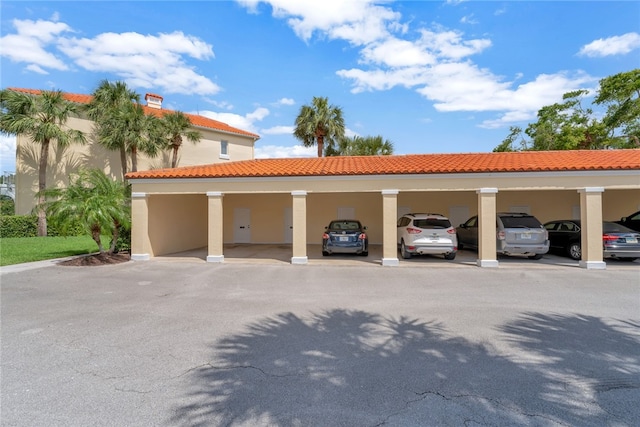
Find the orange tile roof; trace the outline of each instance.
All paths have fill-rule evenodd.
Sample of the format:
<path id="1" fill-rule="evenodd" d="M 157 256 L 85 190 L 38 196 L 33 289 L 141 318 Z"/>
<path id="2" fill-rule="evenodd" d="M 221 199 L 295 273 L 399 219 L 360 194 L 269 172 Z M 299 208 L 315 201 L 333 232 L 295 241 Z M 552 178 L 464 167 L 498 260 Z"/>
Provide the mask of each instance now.
<path id="1" fill-rule="evenodd" d="M 353 156 L 337 157 L 261 159 L 136 172 L 127 174 L 127 179 L 198 178 L 325 176 L 429 174 L 506 172 L 579 171 L 618 170 L 634 170 L 639 172 L 638 180 L 640 184 L 640 149 L 622 150 L 529 151 L 525 152 L 442 154 L 424 154 L 381 156 Z"/>
<path id="2" fill-rule="evenodd" d="M 254 133 L 230 126 L 225 123 L 198 115 L 186 113 L 183 113 L 190 119 L 191 123 L 195 126 L 251 137 L 259 140 L 260 136 Z M 90 103 L 93 97 L 91 95 L 67 93 L 63 93 L 65 99 L 72 102 L 82 104 L 86 104 Z M 164 114 L 174 112 L 173 110 L 151 108 L 143 105 L 143 109 L 146 114 L 152 114 L 160 117 Z M 35 89 L 13 88 L 7 88 L 13 91 L 37 95 L 39 95 L 43 91 Z M 161 98 L 159 95 L 152 95 Z"/>

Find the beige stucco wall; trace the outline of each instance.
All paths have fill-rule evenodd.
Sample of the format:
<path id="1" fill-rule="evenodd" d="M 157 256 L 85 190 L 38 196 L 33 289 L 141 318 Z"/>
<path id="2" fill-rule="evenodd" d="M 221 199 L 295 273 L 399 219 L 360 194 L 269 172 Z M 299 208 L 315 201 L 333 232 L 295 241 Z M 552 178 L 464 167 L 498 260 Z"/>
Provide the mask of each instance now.
<path id="1" fill-rule="evenodd" d="M 84 132 L 88 143 L 84 145 L 71 145 L 65 149 L 58 149 L 55 143 L 50 144 L 49 160 L 47 170 L 47 187 L 58 187 L 67 185 L 69 176 L 81 168 L 99 168 L 115 179 L 122 180 L 122 170 L 119 152 L 107 150 L 96 143 L 92 135 L 93 122 L 82 118 L 71 118 L 68 122 L 69 127 Z M 179 151 L 178 166 L 185 166 L 253 159 L 255 139 L 198 128 L 203 138 L 196 145 L 185 141 Z M 40 145 L 33 144 L 28 138 L 18 135 L 17 140 L 16 167 L 16 215 L 29 214 L 35 205 L 38 182 L 38 169 L 40 154 Z M 137 158 L 138 170 L 145 170 L 171 167 L 171 150 L 166 150 L 156 158 L 151 159 L 140 153 Z M 229 142 L 229 157 L 224 159 L 220 155 L 220 143 L 223 139 Z M 131 171 L 131 160 L 128 159 L 128 170 Z"/>
<path id="2" fill-rule="evenodd" d="M 167 196 L 150 196 L 149 201 L 149 223 L 153 256 L 207 246 L 207 196 L 202 194 Z M 309 193 L 306 197 L 306 240 L 310 243 L 320 243 L 323 230 L 330 220 L 337 218 L 339 208 L 353 208 L 357 219 L 367 226 L 371 244 L 381 244 L 383 238 L 382 195 L 378 192 L 364 193 Z M 234 209 L 243 208 L 251 210 L 251 244 L 285 243 L 285 210 L 292 207 L 292 197 L 290 193 L 259 194 L 226 194 L 222 197 L 223 209 L 223 240 L 225 244 L 234 243 Z M 528 206 L 531 213 L 543 222 L 555 219 L 572 218 L 576 207 L 580 207 L 580 196 L 576 190 L 553 191 L 497 192 L 496 197 L 496 211 L 508 211 L 516 206 Z M 468 206 L 470 215 L 477 215 L 478 195 L 474 192 L 400 192 L 398 196 L 398 206 L 410 207 L 413 212 L 440 212 L 447 215 L 451 207 Z M 614 190 L 603 193 L 603 219 L 614 220 L 633 211 L 640 202 L 640 190 Z"/>
<path id="3" fill-rule="evenodd" d="M 208 200 L 205 195 L 156 196 L 148 197 L 148 208 L 150 213 L 148 219 L 149 234 L 151 249 L 151 256 L 156 256 L 200 248 L 207 246 Z"/>

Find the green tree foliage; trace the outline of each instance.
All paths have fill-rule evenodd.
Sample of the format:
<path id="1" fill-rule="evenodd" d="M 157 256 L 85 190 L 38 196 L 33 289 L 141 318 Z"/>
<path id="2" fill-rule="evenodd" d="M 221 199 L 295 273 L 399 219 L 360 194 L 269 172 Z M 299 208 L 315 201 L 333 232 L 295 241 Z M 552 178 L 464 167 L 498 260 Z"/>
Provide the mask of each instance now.
<path id="1" fill-rule="evenodd" d="M 605 116 L 602 121 L 606 128 L 610 130 L 612 138 L 617 134 L 621 140 L 631 146 L 640 147 L 640 69 L 636 69 L 629 72 L 617 74 L 600 80 L 600 89 L 596 97 L 594 102 L 599 105 L 603 105 L 607 106 L 607 111 Z"/>
<path id="2" fill-rule="evenodd" d="M 51 219 L 64 231 L 68 227 L 72 227 L 79 223 L 83 225 L 85 230 L 97 244 L 100 252 L 106 252 L 101 242 L 101 235 L 111 235 L 111 245 L 107 252 L 114 253 L 121 229 L 129 230 L 130 226 L 130 189 L 124 182 L 112 180 L 103 171 L 96 169 L 80 170 L 77 176 L 71 177 L 69 184 L 66 188 L 54 188 L 45 190 L 46 195 L 49 200 L 46 205 L 46 210 Z"/>
<path id="3" fill-rule="evenodd" d="M 165 144 L 172 152 L 171 168 L 176 168 L 178 161 L 178 151 L 183 142 L 183 136 L 190 142 L 194 143 L 194 144 L 200 141 L 201 136 L 199 132 L 191 130 L 191 123 L 188 117 L 181 112 L 172 112 L 164 115 L 161 120 L 162 129 L 163 135 L 164 133 Z"/>
<path id="4" fill-rule="evenodd" d="M 325 156 L 359 156 L 382 155 L 389 155 L 393 154 L 393 143 L 388 140 L 384 140 L 381 136 L 369 136 L 365 137 L 355 136 L 351 138 L 347 137 L 340 138 L 337 145 L 329 145 L 325 147 Z"/>
<path id="5" fill-rule="evenodd" d="M 66 100 L 61 91 L 44 91 L 36 95 L 5 89 L 0 92 L 0 131 L 5 134 L 24 135 L 40 146 L 40 151 L 38 171 L 38 199 L 37 206 L 42 207 L 45 202 L 45 194 L 47 169 L 50 146 L 53 141 L 59 147 L 65 147 L 73 143 L 85 144 L 86 140 L 85 135 L 80 131 L 66 127 L 68 119 L 78 115 L 78 109 L 77 105 Z M 37 211 L 38 221 L 38 236 L 47 236 L 47 219 L 44 211 L 38 207 Z"/>
<path id="6" fill-rule="evenodd" d="M 340 138 L 344 137 L 345 127 L 342 111 L 340 107 L 330 105 L 327 97 L 314 97 L 311 105 L 303 105 L 295 121 L 294 136 L 303 143 L 304 147 L 311 147 L 317 144 L 317 149 L 318 157 L 322 157 L 325 144 L 332 147 Z"/>
<path id="7" fill-rule="evenodd" d="M 163 146 L 160 118 L 145 113 L 138 94 L 128 88 L 126 84 L 120 81 L 112 83 L 104 79 L 93 93 L 93 99 L 87 106 L 87 114 L 94 122 L 94 131 L 98 142 L 108 149 L 120 151 L 123 175 L 127 173 L 127 153 L 131 159 L 131 168 L 132 172 L 137 172 L 137 158 L 138 152 L 143 153 L 152 158 L 159 154 Z"/>
<path id="8" fill-rule="evenodd" d="M 595 105 L 607 105 L 606 115 L 600 119 L 592 108 L 583 108 L 583 100 L 590 94 L 585 90 L 578 90 L 566 93 L 563 97 L 563 102 L 542 107 L 537 114 L 538 122 L 530 123 L 524 131 L 519 127 L 511 127 L 509 135 L 492 151 L 549 150 L 599 149 L 612 148 L 635 148 L 640 146 L 640 70 L 634 70 L 630 72 L 614 75 L 601 80 L 599 89 L 594 101 Z"/>

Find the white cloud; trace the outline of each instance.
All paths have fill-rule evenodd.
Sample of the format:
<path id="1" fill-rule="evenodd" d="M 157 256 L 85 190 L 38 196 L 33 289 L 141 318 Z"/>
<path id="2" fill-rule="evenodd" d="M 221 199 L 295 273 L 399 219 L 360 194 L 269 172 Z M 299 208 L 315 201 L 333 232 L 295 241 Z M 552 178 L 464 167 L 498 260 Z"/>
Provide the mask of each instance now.
<path id="1" fill-rule="evenodd" d="M 255 158 L 292 158 L 313 157 L 317 157 L 317 147 L 305 147 L 301 145 L 289 146 L 265 145 L 263 146 L 258 143 L 255 148 Z"/>
<path id="2" fill-rule="evenodd" d="M 283 105 L 294 105 L 295 103 L 295 101 L 293 99 L 289 98 L 282 98 L 276 102 L 278 103 L 276 104 Z"/>
<path id="3" fill-rule="evenodd" d="M 0 134 L 0 173 L 9 172 L 15 172 L 16 160 L 16 138 L 14 135 L 10 135 Z"/>
<path id="4" fill-rule="evenodd" d="M 188 56 L 202 61 L 214 57 L 212 46 L 196 38 L 177 31 L 169 34 L 149 35 L 129 32 L 127 33 L 104 33 L 92 38 L 62 38 L 58 41 L 59 49 L 75 61 L 77 65 L 90 71 L 115 73 L 133 86 L 147 88 L 158 88 L 165 93 L 173 93 L 211 95 L 219 92 L 220 87 L 205 76 L 200 75 L 184 62 L 183 56 Z"/>
<path id="5" fill-rule="evenodd" d="M 220 86 L 198 72 L 184 61 L 186 57 L 204 61 L 214 57 L 212 46 L 198 38 L 178 31 L 166 34 L 146 35 L 133 32 L 119 33 L 103 33 L 91 38 L 66 37 L 65 33 L 70 33 L 74 30 L 65 23 L 50 21 L 13 20 L 16 34 L 8 34 L 0 39 L 2 47 L 1 54 L 15 62 L 27 63 L 26 69 L 41 74 L 47 74 L 49 69 L 68 70 L 69 66 L 59 57 L 50 52 L 55 48 L 81 68 L 99 73 L 113 73 L 127 82 L 130 86 L 157 89 L 165 93 L 211 95 L 220 92 Z"/>
<path id="6" fill-rule="evenodd" d="M 258 107 L 256 110 L 243 116 L 238 114 L 223 112 L 222 113 L 211 111 L 200 111 L 197 113 L 193 113 L 219 121 L 240 129 L 253 132 L 257 132 L 256 122 L 259 122 L 269 115 L 269 110 L 263 107 Z"/>
<path id="7" fill-rule="evenodd" d="M 270 135 L 292 135 L 294 131 L 294 126 L 287 126 L 281 125 L 279 126 L 275 126 L 270 128 L 264 129 L 261 130 L 261 134 Z"/>
<path id="8" fill-rule="evenodd" d="M 332 39 L 341 39 L 346 40 L 355 45 L 362 45 L 389 35 L 389 30 L 401 31 L 405 28 L 398 24 L 400 14 L 387 7 L 376 5 L 374 0 L 345 1 L 341 0 L 307 1 L 293 0 L 236 0 L 252 12 L 257 13 L 259 4 L 265 3 L 271 6 L 273 17 L 285 19 L 299 38 L 308 41 L 317 31 Z"/>
<path id="9" fill-rule="evenodd" d="M 68 66 L 59 58 L 45 49 L 51 44 L 54 44 L 58 36 L 63 33 L 72 31 L 70 27 L 63 23 L 39 20 L 38 21 L 24 20 L 14 20 L 13 25 L 16 30 L 16 34 L 9 34 L 0 38 L 0 44 L 2 47 L 0 54 L 14 62 L 23 62 L 28 65 L 28 69 L 41 73 L 46 73 L 45 68 L 60 70 L 67 70 Z"/>
<path id="10" fill-rule="evenodd" d="M 640 48 L 640 33 L 631 32 L 620 36 L 614 36 L 604 39 L 598 39 L 582 47 L 577 55 L 592 57 L 602 57 L 614 55 L 625 55 L 636 49 Z"/>

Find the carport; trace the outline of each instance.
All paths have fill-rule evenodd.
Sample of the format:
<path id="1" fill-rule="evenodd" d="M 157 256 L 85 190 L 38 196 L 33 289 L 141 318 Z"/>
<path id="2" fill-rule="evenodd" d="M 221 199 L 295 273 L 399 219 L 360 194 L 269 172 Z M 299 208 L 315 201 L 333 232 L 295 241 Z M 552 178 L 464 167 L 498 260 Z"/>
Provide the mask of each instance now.
<path id="1" fill-rule="evenodd" d="M 481 267 L 497 267 L 495 232 L 495 212 L 524 209 L 534 214 L 543 222 L 551 219 L 579 217 L 584 224 L 582 268 L 605 269 L 601 249 L 602 219 L 613 220 L 638 209 L 640 202 L 640 150 L 530 152 L 343 157 L 290 159 L 265 159 L 131 173 L 126 176 L 132 185 L 132 260 L 146 260 L 150 257 L 207 247 L 207 262 L 224 262 L 224 244 L 235 243 L 291 245 L 291 264 L 308 264 L 307 245 L 316 241 L 328 220 L 345 215 L 355 215 L 370 227 L 370 242 L 382 245 L 381 265 L 394 266 L 399 264 L 396 243 L 396 223 L 398 214 L 408 211 L 438 211 L 451 217 L 454 223 L 466 214 L 479 216 L 480 247 L 476 264 Z"/>

